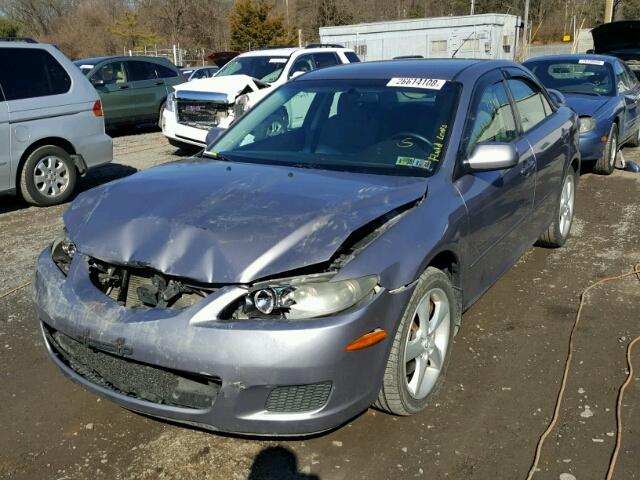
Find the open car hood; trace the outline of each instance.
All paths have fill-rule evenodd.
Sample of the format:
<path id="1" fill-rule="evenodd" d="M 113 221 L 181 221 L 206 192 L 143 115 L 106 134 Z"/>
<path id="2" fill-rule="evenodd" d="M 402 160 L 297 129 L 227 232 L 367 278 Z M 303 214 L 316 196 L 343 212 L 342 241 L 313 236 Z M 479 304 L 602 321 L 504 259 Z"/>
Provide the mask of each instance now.
<path id="1" fill-rule="evenodd" d="M 110 263 L 149 267 L 169 275 L 179 276 L 210 284 L 243 283 L 329 261 L 353 232 L 393 210 L 424 196 L 428 180 L 424 178 L 377 175 L 225 162 L 206 159 L 192 159 L 156 167 L 81 194 L 65 213 L 64 218 L 69 237 L 77 246 L 79 252 Z"/>
<path id="2" fill-rule="evenodd" d="M 595 28 L 591 31 L 594 43 L 594 52 L 598 54 L 606 54 L 622 50 L 637 49 L 636 56 L 640 60 L 640 21 L 618 21 L 616 22 L 603 24 Z"/>

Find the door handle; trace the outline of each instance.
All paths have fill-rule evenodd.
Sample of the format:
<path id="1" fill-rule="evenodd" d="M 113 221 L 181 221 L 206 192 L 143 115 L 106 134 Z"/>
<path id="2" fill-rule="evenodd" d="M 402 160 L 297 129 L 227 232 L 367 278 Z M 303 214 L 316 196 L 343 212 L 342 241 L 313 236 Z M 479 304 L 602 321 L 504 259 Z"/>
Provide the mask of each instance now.
<path id="1" fill-rule="evenodd" d="M 533 158 L 528 158 L 522 162 L 522 164 L 520 172 L 523 176 L 527 177 L 531 175 L 535 169 L 535 162 Z"/>
<path id="2" fill-rule="evenodd" d="M 119 89 L 124 90 L 124 89 L 128 89 L 130 87 L 127 85 L 123 85 L 119 86 Z"/>
<path id="3" fill-rule="evenodd" d="M 158 82 L 156 82 L 155 85 L 157 86 L 164 85 L 164 82 L 160 81 Z"/>

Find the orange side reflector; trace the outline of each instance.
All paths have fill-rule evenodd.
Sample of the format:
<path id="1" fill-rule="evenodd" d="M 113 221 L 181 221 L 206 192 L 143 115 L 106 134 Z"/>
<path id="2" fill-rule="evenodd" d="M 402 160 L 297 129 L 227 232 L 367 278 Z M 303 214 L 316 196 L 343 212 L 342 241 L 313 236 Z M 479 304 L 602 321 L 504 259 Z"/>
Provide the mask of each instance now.
<path id="1" fill-rule="evenodd" d="M 604 135 L 600 137 L 601 142 L 603 142 L 604 143 L 608 141 L 608 136 L 606 135 Z"/>
<path id="2" fill-rule="evenodd" d="M 360 337 L 347 345 L 344 349 L 348 352 L 356 351 L 367 348 L 380 342 L 387 336 L 387 332 L 381 329 L 377 329 Z"/>
<path id="3" fill-rule="evenodd" d="M 104 115 L 103 112 L 102 105 L 100 100 L 97 100 L 94 104 L 92 110 L 93 114 L 97 117 L 101 117 Z"/>

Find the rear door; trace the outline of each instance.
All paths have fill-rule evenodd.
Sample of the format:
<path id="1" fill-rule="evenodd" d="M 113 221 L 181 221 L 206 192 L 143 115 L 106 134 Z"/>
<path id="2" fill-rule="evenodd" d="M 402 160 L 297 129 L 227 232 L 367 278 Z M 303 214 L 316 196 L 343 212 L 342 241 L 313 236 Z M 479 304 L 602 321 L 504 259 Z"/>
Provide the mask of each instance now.
<path id="1" fill-rule="evenodd" d="M 518 69 L 508 69 L 507 73 L 508 77 L 507 84 L 515 105 L 516 117 L 524 136 L 532 147 L 536 163 L 536 179 L 534 208 L 543 218 L 548 218 L 547 214 L 555 211 L 557 200 L 571 143 L 569 138 L 571 127 L 570 122 L 555 113 L 540 86 Z M 536 224 L 532 225 L 534 236 L 540 227 Z"/>
<path id="2" fill-rule="evenodd" d="M 513 264 L 532 243 L 526 230 L 532 213 L 535 185 L 535 162 L 529 142 L 520 134 L 502 74 L 498 69 L 483 76 L 477 84 L 465 129 L 460 161 L 470 157 L 475 146 L 481 143 L 500 142 L 513 144 L 519 156 L 519 163 L 513 167 L 502 170 L 466 173 L 454 182 L 467 207 L 468 213 L 468 226 L 467 243 L 474 259 L 470 269 L 469 298 L 477 298 L 485 288 L 494 283 L 501 274 Z"/>
<path id="3" fill-rule="evenodd" d="M 614 69 L 615 81 L 617 86 L 618 94 L 624 98 L 625 105 L 624 120 L 621 126 L 620 136 L 623 140 L 628 138 L 634 132 L 636 124 L 636 119 L 638 115 L 638 97 L 637 90 L 634 90 L 631 82 L 621 61 L 615 59 L 614 64 Z"/>
<path id="4" fill-rule="evenodd" d="M 11 182 L 11 151 L 9 113 L 6 100 L 5 99 L 0 84 L 0 191 L 4 191 L 12 187 Z"/>
<path id="5" fill-rule="evenodd" d="M 127 123 L 136 113 L 136 107 L 127 72 L 123 61 L 118 60 L 99 65 L 95 71 L 88 76 L 90 80 L 98 92 L 102 102 L 106 125 L 107 124 Z"/>
<path id="6" fill-rule="evenodd" d="M 158 118 L 160 106 L 166 97 L 167 93 L 164 80 L 158 77 L 156 71 L 156 66 L 154 63 L 138 60 L 126 60 L 126 66 L 131 82 L 132 98 L 136 105 L 136 109 L 138 113 L 137 117 L 141 120 L 154 120 Z"/>

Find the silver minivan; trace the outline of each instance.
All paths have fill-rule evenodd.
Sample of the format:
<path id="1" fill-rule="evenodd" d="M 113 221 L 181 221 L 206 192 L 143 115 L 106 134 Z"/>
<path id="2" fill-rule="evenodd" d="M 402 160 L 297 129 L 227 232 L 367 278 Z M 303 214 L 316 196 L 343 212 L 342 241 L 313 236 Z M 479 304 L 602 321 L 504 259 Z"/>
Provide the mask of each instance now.
<path id="1" fill-rule="evenodd" d="M 111 162 L 113 154 L 112 139 L 106 135 L 102 107 L 98 94 L 80 70 L 54 46 L 25 40 L 0 41 L 0 193 L 11 193 L 20 195 L 29 203 L 41 206 L 53 205 L 64 202 L 72 195 L 78 176 L 83 175 L 91 168 Z"/>

